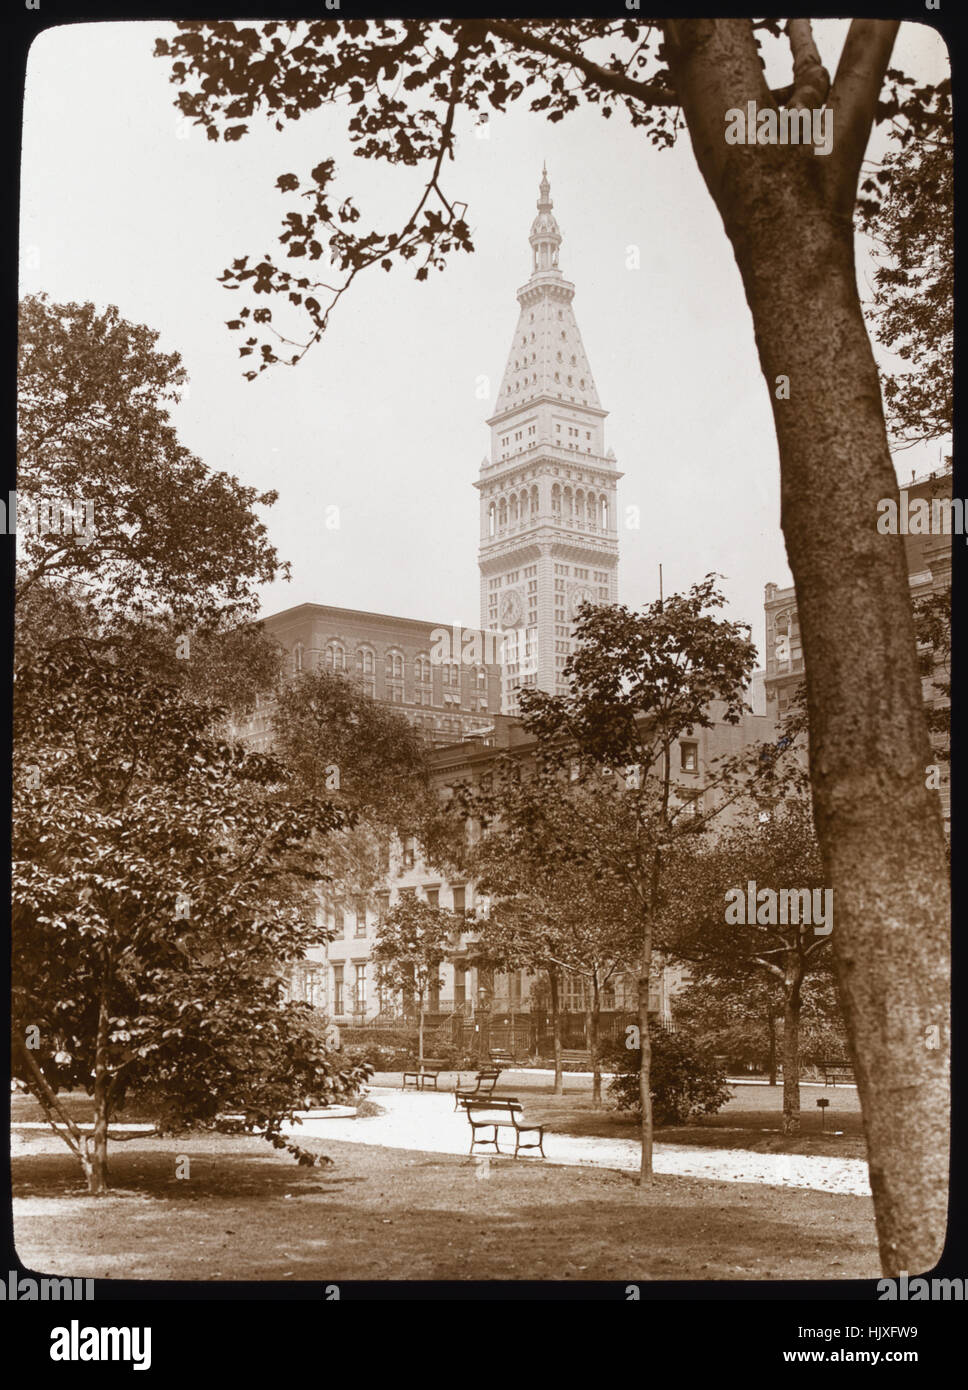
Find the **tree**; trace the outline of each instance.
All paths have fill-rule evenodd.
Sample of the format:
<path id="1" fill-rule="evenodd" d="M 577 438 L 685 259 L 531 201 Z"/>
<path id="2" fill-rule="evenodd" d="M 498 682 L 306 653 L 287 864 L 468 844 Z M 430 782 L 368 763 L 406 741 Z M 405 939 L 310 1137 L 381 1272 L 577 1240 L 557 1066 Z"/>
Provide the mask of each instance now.
<path id="1" fill-rule="evenodd" d="M 326 1050 L 306 1006 L 285 1002 L 281 973 L 318 937 L 315 885 L 321 870 L 312 842 L 341 824 L 341 815 L 323 801 L 291 796 L 284 768 L 270 758 L 245 753 L 211 735 L 212 711 L 184 700 L 177 687 L 148 678 L 135 666 L 111 660 L 112 646 L 83 637 L 23 652 L 16 685 L 15 711 L 13 1051 L 15 1074 L 30 1089 L 83 1167 L 93 1195 L 105 1191 L 110 1120 L 129 1094 L 145 1096 L 167 1130 L 217 1121 L 225 1110 L 241 1111 L 241 1123 L 309 1163 L 313 1161 L 280 1132 L 307 1103 L 347 1095 L 366 1074 L 340 1065 Z M 61 1085 L 84 1086 L 94 1097 L 94 1135 L 84 1137 L 56 1096 Z"/>
<path id="2" fill-rule="evenodd" d="M 413 836 L 421 842 L 428 857 L 439 851 L 453 830 L 431 785 L 427 745 L 405 716 L 370 698 L 357 682 L 338 672 L 319 669 L 279 681 L 272 711 L 273 749 L 307 795 L 321 796 L 348 815 L 348 825 L 327 839 L 327 875 L 333 890 L 348 900 L 364 902 L 387 875 L 392 840 Z"/>
<path id="3" fill-rule="evenodd" d="M 435 906 L 412 893 L 400 897 L 381 919 L 371 956 L 378 965 L 378 978 L 384 987 L 401 992 L 405 999 L 416 997 L 418 1017 L 418 1061 L 423 1062 L 425 1006 L 427 994 L 441 985 L 440 968 L 446 958 L 453 939 L 459 936 L 463 923 L 462 916 Z"/>
<path id="4" fill-rule="evenodd" d="M 637 614 L 622 605 L 581 607 L 575 628 L 576 646 L 563 668 L 571 691 L 561 697 L 530 690 L 521 694 L 523 724 L 543 743 L 548 758 L 568 765 L 573 760 L 600 783 L 589 827 L 594 826 L 599 861 L 624 887 L 637 924 L 637 979 L 641 1073 L 642 1149 L 640 1187 L 653 1182 L 649 1002 L 653 955 L 661 920 L 664 860 L 674 839 L 702 834 L 714 817 L 741 792 L 735 787 L 702 813 L 673 787 L 670 748 L 686 730 L 712 727 L 714 706 L 723 722 L 738 723 L 755 654 L 746 626 L 715 617 L 724 600 L 711 575 L 685 593 L 658 601 Z M 724 790 L 738 766 L 719 770 Z M 601 770 L 611 774 L 611 796 L 602 785 Z"/>
<path id="5" fill-rule="evenodd" d="M 334 161 L 321 159 L 306 181 L 287 171 L 276 185 L 301 201 L 287 216 L 279 240 L 295 269 L 279 268 L 270 255 L 238 257 L 221 278 L 231 291 L 247 285 L 261 300 L 238 310 L 229 327 L 248 336 L 239 354 L 260 361 L 250 376 L 278 362 L 297 362 L 327 328 L 333 308 L 363 269 L 415 261 L 421 280 L 453 250 L 471 251 L 465 205 L 442 187 L 444 160 L 453 154 L 455 112 L 497 109 L 523 98 L 554 122 L 588 102 L 608 118 L 618 109 L 657 146 L 672 144 L 681 111 L 700 173 L 720 215 L 744 286 L 777 435 L 781 483 L 781 518 L 803 632 L 815 822 L 827 877 L 838 897 L 835 954 L 864 1119 L 884 1273 L 933 1265 L 942 1249 L 947 1212 L 949 900 L 945 846 L 939 806 L 924 784 L 930 749 L 921 696 L 902 537 L 879 535 L 875 523 L 879 500 L 897 496 L 878 376 L 855 282 L 853 218 L 863 157 L 875 118 L 908 121 L 917 135 L 924 88 L 879 101 L 899 23 L 889 20 L 852 20 L 833 81 L 822 61 L 808 20 L 624 18 L 535 21 L 467 18 L 444 21 L 271 22 L 261 27 L 189 22 L 154 49 L 170 61 L 179 109 L 215 139 L 241 139 L 253 114 L 264 110 L 277 126 L 339 100 L 358 155 L 428 171 L 407 220 L 400 229 L 354 231 L 362 215 L 351 196 L 333 197 Z M 811 143 L 726 143 L 725 123 L 752 103 L 764 128 L 814 111 L 831 133 L 829 151 L 819 158 Z M 766 87 L 761 40 L 786 35 L 793 81 L 777 92 Z M 269 300 L 305 316 L 306 338 L 274 323 Z M 310 269 L 328 252 L 337 276 Z"/>
<path id="6" fill-rule="evenodd" d="M 21 305 L 18 369 L 18 603 L 22 603 L 38 585 L 65 587 L 97 611 L 102 622 L 142 610 L 178 619 L 177 634 L 216 621 L 230 629 L 255 610 L 254 583 L 270 583 L 282 567 L 252 507 L 272 505 L 277 494 L 247 488 L 225 473 L 212 471 L 179 443 L 168 412 L 188 380 L 177 353 L 160 353 L 155 330 L 123 320 L 114 305 L 100 313 L 93 304 L 53 304 L 43 295 L 25 297 Z"/>
<path id="7" fill-rule="evenodd" d="M 950 83 L 946 81 L 933 88 L 917 89 L 918 106 L 909 108 L 906 121 L 895 118 L 891 131 L 892 145 L 879 168 L 863 181 L 858 206 L 859 225 L 875 240 L 881 260 L 874 277 L 874 295 L 870 311 L 878 341 L 908 363 L 908 370 L 884 376 L 884 393 L 889 425 L 897 447 L 950 435 L 952 427 L 953 373 L 953 140 Z M 897 90 L 911 90 L 916 84 L 898 70 L 889 70 L 888 76 Z"/>
<path id="8" fill-rule="evenodd" d="M 502 968 L 544 969 L 548 977 L 555 1051 L 555 1094 L 562 1092 L 559 990 L 563 975 L 581 979 L 587 1004 L 586 1026 L 593 1076 L 593 1102 L 601 1102 L 600 1020 L 603 990 L 634 962 L 638 945 L 637 922 L 624 880 L 617 877 L 600 847 L 601 826 L 614 816 L 615 791 L 610 778 L 604 784 L 600 775 L 572 779 L 553 759 L 543 766 L 540 751 L 537 766 L 522 777 L 520 765 L 509 761 L 499 769 L 496 789 L 479 794 L 469 803 L 486 828 L 476 846 L 471 871 L 488 902 L 487 913 L 477 921 L 477 949 Z"/>
<path id="9" fill-rule="evenodd" d="M 704 968 L 701 972 L 690 970 L 689 984 L 674 1000 L 674 1016 L 677 1027 L 682 1026 L 708 1046 L 715 1055 L 724 1056 L 730 1064 L 762 1066 L 767 1072 L 769 1086 L 776 1087 L 778 1074 L 777 1021 L 782 1018 L 783 1005 L 773 984 L 762 972 L 740 981 L 732 976 L 719 976 Z"/>
<path id="10" fill-rule="evenodd" d="M 670 857 L 669 878 L 679 891 L 670 890 L 665 907 L 676 923 L 671 952 L 695 967 L 696 980 L 730 984 L 736 994 L 746 993 L 759 973 L 772 981 L 782 1009 L 783 1133 L 796 1135 L 800 1129 L 800 1026 L 806 982 L 810 975 L 830 969 L 830 933 L 835 922 L 831 914 L 818 926 L 813 907 L 832 907 L 832 895 L 825 902 L 821 860 L 807 806 L 795 803 L 725 828 L 714 842 Z M 785 911 L 770 912 L 772 894 L 782 891 L 792 894 Z M 752 904 L 748 901 L 748 883 L 754 883 Z M 812 895 L 805 906 L 801 889 Z"/>

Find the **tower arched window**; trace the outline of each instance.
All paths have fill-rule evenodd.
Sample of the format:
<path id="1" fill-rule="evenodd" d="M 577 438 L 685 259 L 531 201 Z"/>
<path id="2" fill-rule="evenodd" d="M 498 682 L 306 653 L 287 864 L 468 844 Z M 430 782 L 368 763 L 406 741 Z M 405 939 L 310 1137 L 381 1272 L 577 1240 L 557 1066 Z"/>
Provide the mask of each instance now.
<path id="1" fill-rule="evenodd" d="M 533 485 L 531 491 L 531 513 L 533 517 L 538 516 L 539 506 L 539 493 L 537 485 Z"/>
<path id="2" fill-rule="evenodd" d="M 561 490 L 560 485 L 556 483 L 552 489 L 552 514 L 554 519 L 560 521 L 561 517 Z"/>
<path id="3" fill-rule="evenodd" d="M 432 676 L 430 658 L 426 653 L 420 653 L 415 659 L 415 677 L 417 684 L 426 685 L 431 683 Z"/>
<path id="4" fill-rule="evenodd" d="M 345 655 L 345 649 L 342 643 L 334 640 L 327 643 L 325 651 L 325 665 L 327 670 L 339 672 L 345 671 L 346 662 Z"/>
<path id="5" fill-rule="evenodd" d="M 527 490 L 523 490 L 520 495 L 519 503 L 520 507 L 520 515 L 522 523 L 526 520 L 528 513 L 528 509 L 529 503 Z"/>
<path id="6" fill-rule="evenodd" d="M 574 513 L 573 508 L 573 497 L 571 488 L 565 488 L 564 493 L 564 515 L 567 521 L 571 521 Z"/>
<path id="7" fill-rule="evenodd" d="M 503 497 L 499 500 L 498 513 L 498 522 L 499 530 L 506 529 L 508 523 L 507 504 L 507 500 Z"/>
<path id="8" fill-rule="evenodd" d="M 576 493 L 575 498 L 575 519 L 576 523 L 580 528 L 584 523 L 585 515 L 585 496 L 583 490 L 579 489 Z"/>
<path id="9" fill-rule="evenodd" d="M 601 530 L 606 531 L 609 529 L 608 509 L 608 501 L 606 495 L 600 496 L 600 524 Z"/>
<path id="10" fill-rule="evenodd" d="M 517 494 L 512 494 L 510 499 L 509 514 L 510 525 L 513 526 L 517 525 L 518 519 L 518 499 Z"/>
<path id="11" fill-rule="evenodd" d="M 489 504 L 488 511 L 488 535 L 492 538 L 495 534 L 496 524 L 496 516 L 495 505 L 493 501 Z"/>

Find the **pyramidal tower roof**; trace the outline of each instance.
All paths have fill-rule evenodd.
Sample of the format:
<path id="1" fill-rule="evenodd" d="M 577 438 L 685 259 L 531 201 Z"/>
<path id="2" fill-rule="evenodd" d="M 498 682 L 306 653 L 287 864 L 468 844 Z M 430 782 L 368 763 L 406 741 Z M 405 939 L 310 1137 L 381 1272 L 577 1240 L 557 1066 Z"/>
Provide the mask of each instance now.
<path id="1" fill-rule="evenodd" d="M 559 249 L 563 238 L 554 214 L 547 171 L 544 167 L 539 186 L 537 213 L 531 226 L 532 270 L 530 278 L 517 294 L 521 310 L 496 404 L 497 416 L 542 397 L 602 409 L 572 305 L 575 286 L 563 277 L 558 265 Z"/>

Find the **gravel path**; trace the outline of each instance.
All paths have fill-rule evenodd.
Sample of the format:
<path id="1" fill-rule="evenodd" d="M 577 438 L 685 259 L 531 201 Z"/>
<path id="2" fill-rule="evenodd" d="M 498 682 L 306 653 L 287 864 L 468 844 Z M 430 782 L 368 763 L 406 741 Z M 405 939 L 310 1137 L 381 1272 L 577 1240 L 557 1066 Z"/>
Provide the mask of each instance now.
<path id="1" fill-rule="evenodd" d="M 422 1151 L 467 1155 L 469 1146 L 469 1128 L 464 1113 L 454 1111 L 452 1094 L 370 1087 L 369 1095 L 386 1113 L 358 1118 L 308 1118 L 290 1131 L 295 1135 Z M 798 1154 L 778 1154 L 656 1143 L 654 1150 L 655 1172 L 718 1180 L 806 1188 L 853 1195 L 870 1195 L 867 1164 L 863 1160 Z M 545 1149 L 550 1163 L 637 1171 L 641 1154 L 637 1141 L 629 1139 L 580 1137 L 545 1132 Z M 508 1132 L 501 1132 L 499 1141 L 505 1150 Z"/>

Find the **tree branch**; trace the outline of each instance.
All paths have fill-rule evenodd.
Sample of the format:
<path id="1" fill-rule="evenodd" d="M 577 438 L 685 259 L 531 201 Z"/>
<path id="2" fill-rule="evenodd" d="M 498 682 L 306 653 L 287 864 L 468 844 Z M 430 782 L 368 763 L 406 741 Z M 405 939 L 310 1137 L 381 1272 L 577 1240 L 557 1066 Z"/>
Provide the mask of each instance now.
<path id="1" fill-rule="evenodd" d="M 835 205 L 845 217 L 852 214 L 856 193 L 856 186 L 874 118 L 876 106 L 899 26 L 899 21 L 854 19 L 850 25 L 827 105 L 833 114 L 834 150 L 828 171 Z"/>
<path id="2" fill-rule="evenodd" d="M 656 107 L 679 106 L 678 98 L 671 89 L 640 82 L 630 78 L 622 71 L 603 67 L 579 53 L 520 27 L 513 22 L 501 20 L 489 20 L 466 26 L 465 33 L 479 30 L 492 33 L 508 41 L 513 47 L 541 53 L 583 73 L 587 81 L 617 94 L 631 97 L 647 106 Z"/>
<path id="3" fill-rule="evenodd" d="M 788 109 L 803 109 L 823 107 L 830 89 L 830 78 L 827 69 L 823 66 L 813 36 L 810 20 L 802 18 L 787 20 L 787 33 L 793 57 L 793 84 L 789 99 L 784 103 Z"/>

